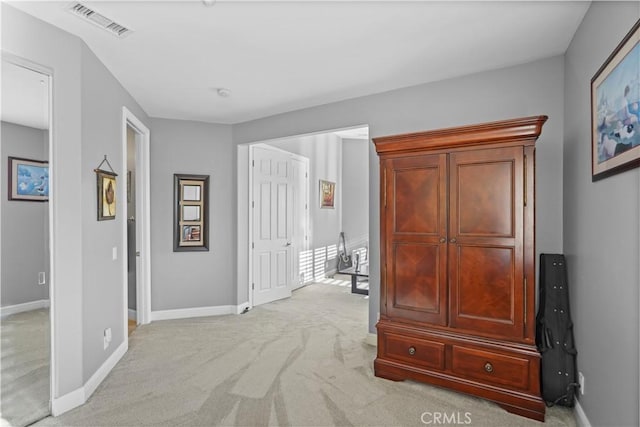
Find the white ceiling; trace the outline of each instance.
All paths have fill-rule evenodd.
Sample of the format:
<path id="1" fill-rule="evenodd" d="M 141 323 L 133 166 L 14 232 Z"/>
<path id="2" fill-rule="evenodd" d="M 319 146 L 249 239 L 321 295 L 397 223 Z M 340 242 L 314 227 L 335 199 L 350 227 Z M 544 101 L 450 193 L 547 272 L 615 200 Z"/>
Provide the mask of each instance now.
<path id="1" fill-rule="evenodd" d="M 221 123 L 236 123 L 302 108 L 527 62 L 564 53 L 589 6 L 589 2 L 560 1 L 500 2 L 474 1 L 268 1 L 218 0 L 213 7 L 205 7 L 201 1 L 90 1 L 82 3 L 134 31 L 122 40 L 65 11 L 70 1 L 26 1 L 8 2 L 13 6 L 81 37 L 150 116 Z M 230 91 L 230 97 L 219 97 L 215 90 L 222 87 Z"/>

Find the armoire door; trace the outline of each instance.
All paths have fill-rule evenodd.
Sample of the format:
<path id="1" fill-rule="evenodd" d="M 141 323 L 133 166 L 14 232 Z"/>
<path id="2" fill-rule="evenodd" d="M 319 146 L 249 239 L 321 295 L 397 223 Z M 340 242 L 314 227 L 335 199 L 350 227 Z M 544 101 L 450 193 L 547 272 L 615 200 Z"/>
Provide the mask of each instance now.
<path id="1" fill-rule="evenodd" d="M 508 337 L 517 340 L 524 337 L 523 247 L 524 177 L 522 147 L 455 152 L 450 154 L 449 161 L 450 175 L 449 226 L 450 326 L 481 333 L 487 336 Z"/>
<path id="2" fill-rule="evenodd" d="M 446 154 L 386 159 L 383 172 L 386 185 L 384 197 L 385 211 L 385 229 L 383 246 L 386 251 L 386 294 L 382 296 L 386 302 L 386 316 L 393 318 L 398 318 L 443 325 L 447 324 L 447 255 L 446 251 L 447 203 L 447 171 Z"/>

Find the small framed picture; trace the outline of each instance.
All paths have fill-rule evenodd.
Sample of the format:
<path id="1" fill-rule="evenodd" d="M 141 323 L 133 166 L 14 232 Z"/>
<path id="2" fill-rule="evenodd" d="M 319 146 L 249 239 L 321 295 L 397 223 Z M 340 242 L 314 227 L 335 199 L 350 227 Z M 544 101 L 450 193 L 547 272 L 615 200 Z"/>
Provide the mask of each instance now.
<path id="1" fill-rule="evenodd" d="M 319 192 L 320 194 L 320 209 L 334 209 L 335 201 L 335 184 L 336 183 L 324 180 L 320 180 Z"/>
<path id="2" fill-rule="evenodd" d="M 97 221 L 114 220 L 116 217 L 116 174 L 114 173 L 98 169 L 96 170 L 97 182 Z"/>
<path id="3" fill-rule="evenodd" d="M 591 80 L 591 108 L 592 182 L 626 170 L 640 166 L 640 19 L 616 48 Z"/>
<path id="4" fill-rule="evenodd" d="M 208 230 L 209 224 L 208 219 L 208 195 L 209 175 L 202 175 L 174 174 L 174 252 L 193 251 L 208 251 Z"/>
<path id="5" fill-rule="evenodd" d="M 48 201 L 49 197 L 49 169 L 48 162 L 14 157 L 8 157 L 9 167 L 8 166 L 9 173 L 8 182 L 9 186 L 8 199 L 16 201 L 35 201 L 39 202 Z"/>

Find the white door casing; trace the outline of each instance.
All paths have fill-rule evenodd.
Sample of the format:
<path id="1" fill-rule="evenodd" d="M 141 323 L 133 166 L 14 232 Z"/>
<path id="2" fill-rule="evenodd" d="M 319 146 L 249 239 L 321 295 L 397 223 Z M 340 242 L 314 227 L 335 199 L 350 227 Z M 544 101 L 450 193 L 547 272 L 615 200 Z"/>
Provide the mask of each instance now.
<path id="1" fill-rule="evenodd" d="M 138 324 L 148 324 L 151 320 L 151 306 L 150 223 L 150 131 L 134 114 L 123 106 L 122 135 L 122 155 L 126 166 L 127 152 L 127 127 L 131 127 L 135 131 L 136 151 L 135 182 L 136 211 L 135 215 L 136 225 L 136 252 L 140 254 L 136 258 L 136 311 Z M 124 244 L 123 269 L 123 280 L 124 292 L 123 296 L 124 326 L 124 336 L 128 338 L 128 305 L 127 301 L 128 277 L 127 260 L 128 256 L 127 249 L 127 223 L 126 218 L 123 222 L 123 240 Z M 126 185 L 122 185 L 119 197 L 124 201 L 123 212 L 127 213 L 126 204 L 127 199 L 126 190 Z"/>
<path id="2" fill-rule="evenodd" d="M 292 197 L 292 207 L 293 211 L 292 220 L 292 249 L 291 253 L 292 271 L 292 288 L 296 289 L 311 281 L 312 276 L 309 272 L 313 262 L 308 250 L 309 237 L 308 235 L 309 213 L 309 202 L 308 198 L 309 188 L 308 179 L 309 159 L 296 156 L 291 159 L 292 167 L 292 183 L 291 187 Z"/>

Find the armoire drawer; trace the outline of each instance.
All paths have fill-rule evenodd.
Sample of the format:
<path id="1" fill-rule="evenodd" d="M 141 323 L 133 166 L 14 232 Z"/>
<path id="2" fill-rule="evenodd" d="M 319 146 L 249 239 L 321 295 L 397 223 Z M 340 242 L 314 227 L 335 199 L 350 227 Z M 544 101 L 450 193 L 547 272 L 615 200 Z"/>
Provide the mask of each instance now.
<path id="1" fill-rule="evenodd" d="M 406 335 L 402 335 L 384 332 L 385 346 L 385 356 L 392 359 L 410 363 L 414 365 L 432 369 L 444 370 L 445 366 L 445 344 L 439 342 L 431 341 Z"/>
<path id="2" fill-rule="evenodd" d="M 452 348 L 452 370 L 454 374 L 466 378 L 478 380 L 486 383 L 490 383 L 525 390 L 529 389 L 530 365 L 530 360 L 524 356 L 500 354 L 484 350 L 453 345 Z"/>

